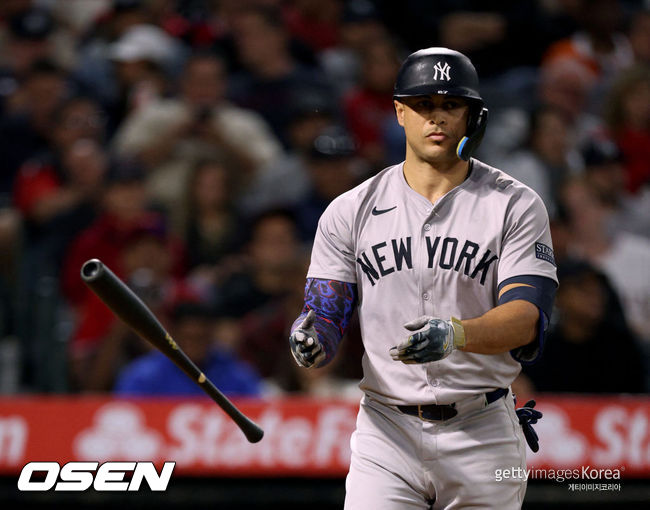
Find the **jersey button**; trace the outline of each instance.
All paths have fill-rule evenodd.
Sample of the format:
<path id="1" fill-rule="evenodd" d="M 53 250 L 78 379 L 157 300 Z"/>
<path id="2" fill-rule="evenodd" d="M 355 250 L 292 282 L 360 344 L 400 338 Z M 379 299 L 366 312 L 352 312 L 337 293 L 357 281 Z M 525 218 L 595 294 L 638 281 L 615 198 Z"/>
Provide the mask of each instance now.
<path id="1" fill-rule="evenodd" d="M 424 225 L 424 229 L 425 231 L 429 231 L 431 229 L 431 225 L 427 223 L 427 224 Z"/>
<path id="2" fill-rule="evenodd" d="M 424 300 L 429 300 L 429 294 L 425 292 L 422 296 Z"/>
<path id="3" fill-rule="evenodd" d="M 439 385 L 439 381 L 438 379 L 434 379 L 431 381 L 431 385 L 434 387 L 440 386 Z"/>

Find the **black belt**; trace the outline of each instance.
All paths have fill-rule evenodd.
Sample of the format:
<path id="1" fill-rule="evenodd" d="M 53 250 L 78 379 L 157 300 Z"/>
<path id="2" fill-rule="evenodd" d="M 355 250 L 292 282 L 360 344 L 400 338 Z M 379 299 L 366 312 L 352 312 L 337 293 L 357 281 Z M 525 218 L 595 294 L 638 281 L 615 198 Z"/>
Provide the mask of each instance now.
<path id="1" fill-rule="evenodd" d="M 430 421 L 444 421 L 455 417 L 458 413 L 455 402 L 454 404 L 440 405 L 433 404 L 425 405 L 398 405 L 397 408 L 402 412 L 409 415 L 416 416 L 423 420 Z M 485 394 L 486 401 L 488 405 L 508 394 L 508 388 L 500 388 Z"/>

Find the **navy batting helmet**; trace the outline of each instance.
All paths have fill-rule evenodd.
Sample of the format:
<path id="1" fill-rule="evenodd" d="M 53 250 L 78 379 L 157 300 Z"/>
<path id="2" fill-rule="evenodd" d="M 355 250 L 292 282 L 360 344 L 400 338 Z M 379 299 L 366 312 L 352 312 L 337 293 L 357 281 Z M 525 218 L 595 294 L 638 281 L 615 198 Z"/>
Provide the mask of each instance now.
<path id="1" fill-rule="evenodd" d="M 441 94 L 465 98 L 468 102 L 470 108 L 466 133 L 457 146 L 457 155 L 462 159 L 467 161 L 481 142 L 487 123 L 488 111 L 485 107 L 479 92 L 479 82 L 476 70 L 468 57 L 459 52 L 446 48 L 436 47 L 419 50 L 409 55 L 400 68 L 395 84 L 393 98 L 399 100 L 406 97 Z"/>

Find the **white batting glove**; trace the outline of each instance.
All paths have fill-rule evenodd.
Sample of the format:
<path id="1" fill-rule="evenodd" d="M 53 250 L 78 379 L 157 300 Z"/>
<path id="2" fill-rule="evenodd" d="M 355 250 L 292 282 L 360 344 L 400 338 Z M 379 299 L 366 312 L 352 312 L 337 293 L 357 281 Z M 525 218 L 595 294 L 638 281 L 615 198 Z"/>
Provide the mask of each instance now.
<path id="1" fill-rule="evenodd" d="M 406 341 L 390 349 L 389 353 L 394 361 L 401 361 L 406 364 L 423 363 L 440 360 L 449 356 L 454 349 L 465 346 L 465 336 L 464 329 L 459 319 L 452 317 L 449 321 L 428 316 L 422 316 L 403 325 L 408 331 L 416 331 L 427 325 L 426 329 L 409 336 Z"/>
<path id="2" fill-rule="evenodd" d="M 292 333 L 289 338 L 292 354 L 298 365 L 307 368 L 311 368 L 317 366 L 325 359 L 326 355 L 322 345 L 318 339 L 318 335 L 313 325 L 315 321 L 316 317 L 314 310 L 310 310 L 305 318 L 299 326 Z"/>

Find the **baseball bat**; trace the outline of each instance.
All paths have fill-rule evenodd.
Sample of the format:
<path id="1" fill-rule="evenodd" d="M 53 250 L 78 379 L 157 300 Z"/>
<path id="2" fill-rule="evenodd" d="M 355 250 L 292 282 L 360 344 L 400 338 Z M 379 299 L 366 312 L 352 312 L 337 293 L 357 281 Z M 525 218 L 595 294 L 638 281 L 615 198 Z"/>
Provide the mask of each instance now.
<path id="1" fill-rule="evenodd" d="M 151 311 L 136 294 L 113 273 L 107 266 L 97 259 L 92 259 L 85 262 L 81 269 L 81 278 L 92 291 L 127 325 L 164 354 L 189 376 L 200 387 L 230 416 L 251 443 L 261 441 L 264 431 L 234 406 L 228 399 L 203 373 L 176 343 Z"/>

